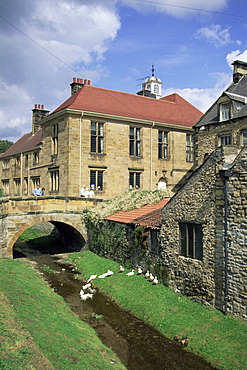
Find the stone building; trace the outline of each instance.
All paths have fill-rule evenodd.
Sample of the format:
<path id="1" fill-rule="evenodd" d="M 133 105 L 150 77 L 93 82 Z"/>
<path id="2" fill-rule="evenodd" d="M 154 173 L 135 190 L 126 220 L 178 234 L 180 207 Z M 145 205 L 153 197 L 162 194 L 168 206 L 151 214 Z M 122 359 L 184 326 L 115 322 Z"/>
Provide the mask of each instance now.
<path id="1" fill-rule="evenodd" d="M 233 82 L 229 87 L 195 125 L 195 153 L 196 165 L 193 173 L 188 180 L 163 209 L 163 219 L 161 231 L 160 256 L 162 260 L 163 266 L 167 268 L 169 284 L 172 289 L 204 303 L 209 304 L 225 312 L 247 319 L 247 274 L 246 270 L 247 254 L 247 150 L 246 146 L 247 128 L 247 64 L 236 60 L 234 64 Z"/>
<path id="2" fill-rule="evenodd" d="M 233 81 L 229 86 L 209 109 L 199 120 L 194 126 L 195 132 L 195 164 L 198 165 L 202 163 L 205 157 L 219 146 L 224 145 L 244 146 L 247 142 L 247 63 L 236 60 L 233 64 Z"/>
<path id="3" fill-rule="evenodd" d="M 0 155 L 0 171 L 1 185 L 5 195 L 16 195 L 25 196 L 31 194 L 35 185 L 39 184 L 46 189 L 45 195 L 80 196 L 81 186 L 94 187 L 96 198 L 107 199 L 117 196 L 130 188 L 138 188 L 150 190 L 167 187 L 173 190 L 178 183 L 182 182 L 187 173 L 193 166 L 193 126 L 201 116 L 201 112 L 177 94 L 173 94 L 159 99 L 100 88 L 91 85 L 90 81 L 74 78 L 71 84 L 71 96 L 50 114 L 43 106 L 36 105 L 33 111 L 33 124 L 32 133 L 26 134 L 4 153 Z"/>

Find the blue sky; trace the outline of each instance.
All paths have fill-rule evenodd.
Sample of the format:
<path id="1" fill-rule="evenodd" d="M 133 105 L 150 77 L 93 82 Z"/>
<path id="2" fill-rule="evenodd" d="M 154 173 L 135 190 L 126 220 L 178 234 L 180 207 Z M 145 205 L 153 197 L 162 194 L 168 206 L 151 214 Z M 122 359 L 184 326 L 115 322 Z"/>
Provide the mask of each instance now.
<path id="1" fill-rule="evenodd" d="M 6 139 L 15 141 L 24 134 L 31 131 L 31 111 L 35 104 L 44 104 L 46 109 L 52 111 L 70 96 L 70 87 L 73 77 L 90 79 L 93 85 L 110 89 L 134 93 L 141 89 L 142 78 L 151 75 L 151 66 L 155 64 L 155 75 L 163 81 L 163 96 L 175 92 L 205 112 L 232 80 L 232 62 L 237 59 L 247 62 L 247 14 L 246 0 L 161 0 L 157 1 L 133 0 L 0 0 L 0 140 Z"/>

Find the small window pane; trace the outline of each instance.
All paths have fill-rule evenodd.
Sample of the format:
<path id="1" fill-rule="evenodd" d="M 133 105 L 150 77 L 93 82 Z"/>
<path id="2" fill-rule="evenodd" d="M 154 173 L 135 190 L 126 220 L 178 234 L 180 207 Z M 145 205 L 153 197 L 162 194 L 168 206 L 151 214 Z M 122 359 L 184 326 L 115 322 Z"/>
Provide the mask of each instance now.
<path id="1" fill-rule="evenodd" d="M 136 145 L 136 156 L 140 156 L 140 142 L 137 142 Z"/>
<path id="2" fill-rule="evenodd" d="M 136 139 L 139 140 L 140 140 L 140 129 L 136 129 Z"/>
<path id="3" fill-rule="evenodd" d="M 95 122 L 91 122 L 91 133 L 92 135 L 96 135 L 96 123 Z"/>
<path id="4" fill-rule="evenodd" d="M 91 136 L 91 152 L 96 152 L 96 137 L 95 136 Z"/>
<path id="5" fill-rule="evenodd" d="M 134 173 L 131 172 L 129 175 L 129 185 L 133 187 L 134 187 Z"/>
<path id="6" fill-rule="evenodd" d="M 130 127 L 130 139 L 134 139 L 134 128 L 132 127 Z"/>
<path id="7" fill-rule="evenodd" d="M 136 173 L 136 188 L 140 188 L 140 173 Z"/>
<path id="8" fill-rule="evenodd" d="M 103 173 L 102 171 L 98 171 L 98 188 L 99 190 L 103 190 Z"/>
<path id="9" fill-rule="evenodd" d="M 200 225 L 195 225 L 195 257 L 198 259 L 202 259 L 202 226 Z"/>
<path id="10" fill-rule="evenodd" d="M 103 153 L 103 138 L 99 138 L 98 141 L 98 153 Z"/>
<path id="11" fill-rule="evenodd" d="M 228 120 L 230 116 L 230 114 L 229 103 L 223 103 L 223 105 L 222 103 L 220 107 L 221 115 L 221 120 Z"/>
<path id="12" fill-rule="evenodd" d="M 180 238 L 181 254 L 184 256 L 186 256 L 187 252 L 186 254 L 186 224 L 182 223 L 180 225 Z"/>
<path id="13" fill-rule="evenodd" d="M 247 144 L 247 132 L 243 132 L 242 137 L 242 143 L 243 145 Z"/>
<path id="14" fill-rule="evenodd" d="M 134 155 L 134 141 L 130 141 L 129 153 L 130 155 Z"/>
<path id="15" fill-rule="evenodd" d="M 103 125 L 104 124 L 100 123 L 98 125 L 98 134 L 102 136 L 103 136 Z"/>

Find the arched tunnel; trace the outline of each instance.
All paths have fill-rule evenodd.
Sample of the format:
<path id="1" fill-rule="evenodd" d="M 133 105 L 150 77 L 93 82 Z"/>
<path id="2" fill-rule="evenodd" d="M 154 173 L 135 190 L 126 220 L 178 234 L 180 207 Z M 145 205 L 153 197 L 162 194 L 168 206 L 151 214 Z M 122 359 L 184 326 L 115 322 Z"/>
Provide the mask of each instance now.
<path id="1" fill-rule="evenodd" d="M 52 254 L 57 253 L 76 252 L 81 251 L 86 245 L 85 235 L 83 235 L 74 227 L 64 222 L 58 221 L 51 220 L 35 224 L 30 228 L 25 230 L 24 232 L 15 243 L 13 247 L 13 258 L 17 258 L 33 252 L 37 250 L 42 254 Z M 25 236 L 29 229 L 31 236 Z"/>
<path id="2" fill-rule="evenodd" d="M 79 251 L 84 247 L 86 242 L 85 241 L 84 237 L 73 227 L 65 223 L 56 221 L 50 221 L 50 223 L 54 225 L 56 229 L 55 231 L 54 229 L 54 233 L 58 232 L 59 233 L 58 237 L 61 241 L 64 247 L 69 250 L 74 251 Z"/>

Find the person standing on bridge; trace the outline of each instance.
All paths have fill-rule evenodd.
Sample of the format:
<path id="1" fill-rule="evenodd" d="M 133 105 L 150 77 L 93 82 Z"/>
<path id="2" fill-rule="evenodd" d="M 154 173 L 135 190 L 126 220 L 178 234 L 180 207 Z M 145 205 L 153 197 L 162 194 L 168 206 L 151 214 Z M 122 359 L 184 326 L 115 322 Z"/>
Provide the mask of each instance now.
<path id="1" fill-rule="evenodd" d="M 41 196 L 42 195 L 42 191 L 39 185 L 36 185 L 35 189 L 33 190 L 33 194 L 36 196 Z"/>

